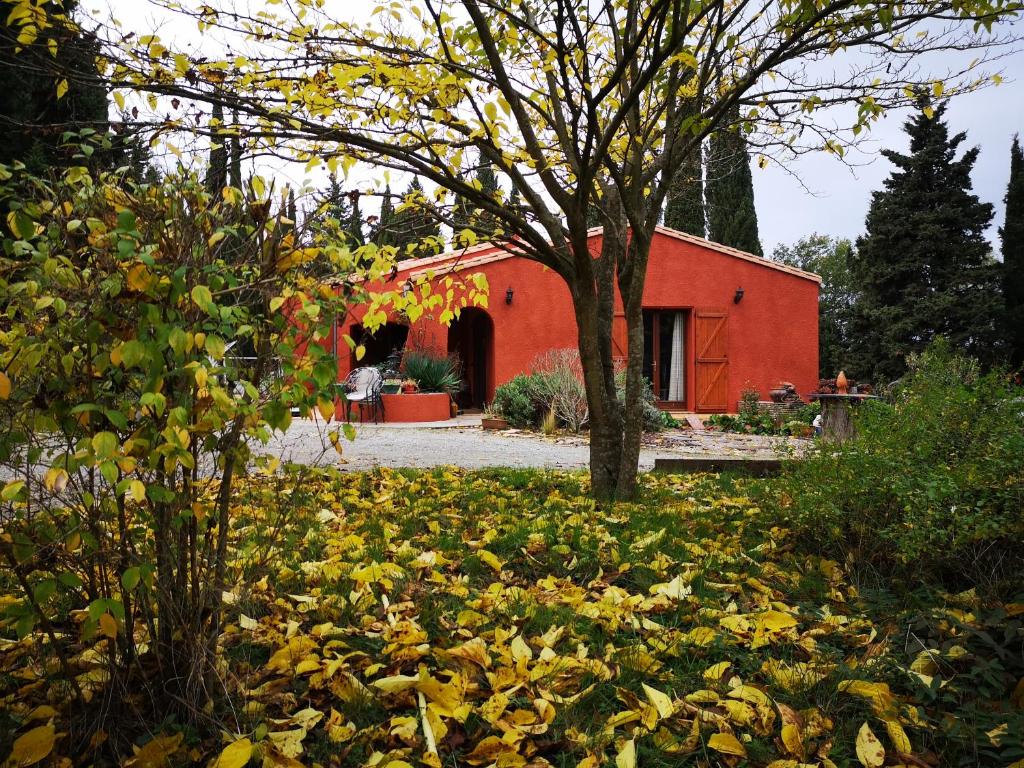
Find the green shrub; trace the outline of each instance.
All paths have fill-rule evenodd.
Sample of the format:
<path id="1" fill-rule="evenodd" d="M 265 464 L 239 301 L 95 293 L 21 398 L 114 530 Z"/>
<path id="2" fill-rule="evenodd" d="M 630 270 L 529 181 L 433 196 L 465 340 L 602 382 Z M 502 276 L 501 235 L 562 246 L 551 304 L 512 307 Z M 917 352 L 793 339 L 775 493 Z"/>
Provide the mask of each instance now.
<path id="1" fill-rule="evenodd" d="M 642 405 L 643 431 L 648 432 L 658 432 L 667 426 L 663 412 L 656 406 L 656 400 L 651 382 L 645 378 L 642 387 L 643 398 Z M 617 396 L 620 403 L 625 403 L 625 375 L 624 371 L 616 374 L 616 384 Z"/>
<path id="2" fill-rule="evenodd" d="M 542 389 L 538 374 L 525 375 L 519 374 L 508 382 L 496 388 L 494 401 L 491 406 L 494 412 L 507 420 L 511 426 L 522 429 L 537 427 L 544 412 L 538 394 Z"/>
<path id="3" fill-rule="evenodd" d="M 739 414 L 734 416 L 727 414 L 714 414 L 708 418 L 708 424 L 722 431 L 729 432 L 764 435 L 773 435 L 785 433 L 776 424 L 772 416 L 768 414 L 745 409 Z"/>
<path id="4" fill-rule="evenodd" d="M 1021 396 L 1001 373 L 980 374 L 976 362 L 953 354 L 942 341 L 911 361 L 910 372 L 895 390 L 891 402 L 866 402 L 856 416 L 858 436 L 840 445 L 827 445 L 788 472 L 777 484 L 766 486 L 768 501 L 807 543 L 833 556 L 842 553 L 852 565 L 917 579 L 931 579 L 955 587 L 974 585 L 991 594 L 1012 585 L 1024 568 L 1024 420 Z"/>
<path id="5" fill-rule="evenodd" d="M 421 391 L 426 392 L 441 392 L 455 395 L 461 389 L 461 379 L 458 362 L 451 357 L 441 356 L 418 350 L 406 351 L 401 366 L 406 377 L 414 380 Z"/>

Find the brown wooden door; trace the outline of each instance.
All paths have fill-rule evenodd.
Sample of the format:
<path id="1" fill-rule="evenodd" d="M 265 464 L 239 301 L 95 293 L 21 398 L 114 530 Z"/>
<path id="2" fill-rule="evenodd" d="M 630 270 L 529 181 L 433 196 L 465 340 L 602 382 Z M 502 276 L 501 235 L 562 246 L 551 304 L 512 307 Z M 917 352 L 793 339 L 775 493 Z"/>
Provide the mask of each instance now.
<path id="1" fill-rule="evenodd" d="M 695 323 L 695 394 L 696 410 L 702 412 L 728 412 L 728 314 L 723 311 L 697 310 L 694 315 Z"/>

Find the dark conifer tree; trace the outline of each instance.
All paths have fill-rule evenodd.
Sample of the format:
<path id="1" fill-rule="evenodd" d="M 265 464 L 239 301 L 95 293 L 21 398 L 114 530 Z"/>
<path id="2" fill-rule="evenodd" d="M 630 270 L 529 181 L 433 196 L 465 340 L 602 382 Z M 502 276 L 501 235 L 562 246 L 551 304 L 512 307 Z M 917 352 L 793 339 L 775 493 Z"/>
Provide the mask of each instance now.
<path id="1" fill-rule="evenodd" d="M 345 234 L 351 248 L 357 248 L 363 246 L 366 242 L 363 227 L 363 220 L 360 208 L 359 197 L 359 192 L 353 192 L 348 195 L 349 201 L 349 214 L 347 219 L 344 223 L 344 228 Z"/>
<path id="2" fill-rule="evenodd" d="M 395 208 L 389 183 L 383 192 L 380 210 L 371 238 L 372 242 L 379 247 L 395 244 L 394 226 L 395 222 Z"/>
<path id="3" fill-rule="evenodd" d="M 392 243 L 397 249 L 399 258 L 418 258 L 435 254 L 442 250 L 443 244 L 440 233 L 440 225 L 427 202 L 422 185 L 418 177 L 414 177 L 403 197 L 402 203 L 395 212 L 391 223 Z"/>
<path id="4" fill-rule="evenodd" d="M 998 355 L 1000 293 L 997 266 L 984 235 L 994 213 L 991 204 L 983 203 L 971 192 L 971 174 L 979 149 L 969 149 L 957 160 L 956 153 L 966 134 L 951 136 L 943 119 L 945 104 L 933 107 L 926 94 L 919 98 L 919 111 L 904 123 L 910 138 L 909 155 L 886 149 L 882 154 L 897 167 L 880 191 L 873 192 L 864 233 L 850 259 L 858 294 L 850 331 L 851 359 L 854 375 L 883 383 L 894 380 L 906 372 L 905 356 L 923 350 L 935 337 L 944 336 L 956 348 L 990 363 Z"/>
<path id="5" fill-rule="evenodd" d="M 222 132 L 225 126 L 223 105 L 213 104 L 210 125 L 210 139 L 211 143 L 206 180 L 206 186 L 211 195 L 219 197 L 221 191 L 228 182 L 229 153 L 228 149 L 227 138 Z"/>
<path id="6" fill-rule="evenodd" d="M 451 220 L 452 232 L 451 247 L 454 249 L 466 246 L 470 243 L 463 235 L 466 229 L 472 229 L 473 217 L 473 209 L 463 195 L 454 194 L 453 203 L 449 215 Z M 459 180 L 465 182 L 465 175 L 460 173 Z"/>
<path id="7" fill-rule="evenodd" d="M 1024 156 L 1018 136 L 1014 136 L 1011 150 L 1010 177 L 1005 198 L 1006 209 L 1004 226 L 999 230 L 1003 263 L 1002 287 L 1005 306 L 1005 325 L 1011 365 L 1018 371 L 1024 366 Z"/>
<path id="8" fill-rule="evenodd" d="M 677 176 L 666 202 L 664 222 L 667 227 L 704 238 L 707 234 L 704 195 L 704 161 L 702 147 L 697 147 L 686 157 L 677 172 Z"/>
<path id="9" fill-rule="evenodd" d="M 707 230 L 709 239 L 719 243 L 761 256 L 763 252 L 759 238 L 749 154 L 737 107 L 728 116 L 723 128 L 712 134 L 709 141 L 706 171 Z"/>
<path id="10" fill-rule="evenodd" d="M 42 174 L 52 169 L 82 164 L 81 158 L 73 158 L 74 152 L 63 146 L 65 132 L 89 128 L 102 135 L 109 129 L 107 91 L 95 67 L 100 47 L 93 36 L 83 32 L 76 33 L 60 27 L 52 27 L 34 43 L 24 46 L 17 42 L 20 27 L 7 24 L 7 5 L 0 20 L 0 98 L 0 163 L 24 162 L 31 172 Z M 110 167 L 125 163 L 116 146 L 113 151 L 102 150 L 93 153 L 89 160 L 96 165 Z M 46 43 L 49 36 L 55 36 L 57 47 L 56 56 L 51 55 Z M 62 7 L 69 16 L 75 13 L 77 3 L 69 1 Z M 58 88 L 62 90 L 67 89 L 58 99 Z"/>
<path id="11" fill-rule="evenodd" d="M 242 148 L 238 115 L 237 111 L 234 111 L 232 117 L 234 130 L 229 143 L 229 149 L 228 182 L 233 188 L 242 189 L 242 172 L 241 168 L 242 158 Z"/>
<path id="12" fill-rule="evenodd" d="M 289 189 L 287 208 L 287 216 L 292 223 L 292 227 L 293 231 L 297 231 L 298 227 L 298 211 L 296 203 L 296 199 L 294 189 Z"/>
<path id="13" fill-rule="evenodd" d="M 701 237 L 706 237 L 703 168 L 701 153 L 698 149 L 687 157 L 679 170 L 671 192 L 666 203 L 664 222 L 667 227 Z"/>
<path id="14" fill-rule="evenodd" d="M 463 247 L 468 243 L 461 235 L 467 228 L 474 233 L 477 241 L 485 242 L 492 239 L 499 226 L 494 216 L 480 208 L 472 207 L 462 196 L 456 195 L 450 214 L 453 232 L 452 247 Z M 496 174 L 491 163 L 487 159 L 482 159 L 475 173 L 475 182 L 479 189 L 497 199 L 501 193 Z"/>

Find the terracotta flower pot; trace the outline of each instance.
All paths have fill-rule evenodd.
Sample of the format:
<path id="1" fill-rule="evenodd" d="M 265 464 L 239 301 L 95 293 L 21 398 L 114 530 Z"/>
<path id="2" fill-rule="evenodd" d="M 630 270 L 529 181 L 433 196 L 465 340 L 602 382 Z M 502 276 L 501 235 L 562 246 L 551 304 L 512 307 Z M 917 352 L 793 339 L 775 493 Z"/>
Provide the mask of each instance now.
<path id="1" fill-rule="evenodd" d="M 498 417 L 484 417 L 481 421 L 481 425 L 484 430 L 502 430 L 507 429 L 509 425 L 506 419 Z"/>
<path id="2" fill-rule="evenodd" d="M 836 387 L 839 394 L 848 394 L 849 388 L 849 383 L 844 371 L 841 371 L 837 377 L 836 382 Z"/>

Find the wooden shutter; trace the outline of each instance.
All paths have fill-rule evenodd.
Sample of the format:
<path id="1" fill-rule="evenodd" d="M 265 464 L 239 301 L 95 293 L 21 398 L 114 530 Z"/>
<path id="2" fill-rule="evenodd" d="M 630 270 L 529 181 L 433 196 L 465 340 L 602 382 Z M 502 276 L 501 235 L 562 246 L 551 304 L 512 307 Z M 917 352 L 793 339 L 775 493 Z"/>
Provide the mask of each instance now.
<path id="1" fill-rule="evenodd" d="M 728 412 L 728 315 L 725 311 L 696 310 L 695 315 L 695 386 L 696 410 L 700 412 Z"/>

